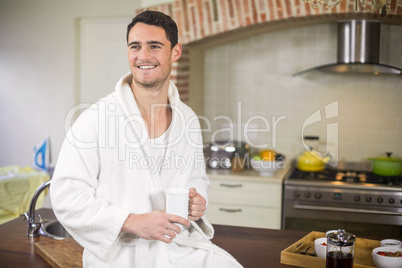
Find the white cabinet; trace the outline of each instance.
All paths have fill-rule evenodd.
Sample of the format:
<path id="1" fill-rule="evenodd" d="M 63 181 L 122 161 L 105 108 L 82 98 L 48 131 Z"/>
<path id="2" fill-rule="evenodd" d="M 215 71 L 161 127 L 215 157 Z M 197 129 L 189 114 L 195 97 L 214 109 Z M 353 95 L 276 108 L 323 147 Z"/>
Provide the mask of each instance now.
<path id="1" fill-rule="evenodd" d="M 209 198 L 209 204 L 206 216 L 211 223 L 215 224 L 276 229 L 280 229 L 281 223 L 281 213 L 282 183 L 283 179 L 286 174 L 288 169 L 280 170 L 276 175 L 269 177 L 262 177 L 253 170 L 245 171 L 238 173 L 228 171 L 216 170 L 209 170 L 208 175 L 210 179 Z"/>

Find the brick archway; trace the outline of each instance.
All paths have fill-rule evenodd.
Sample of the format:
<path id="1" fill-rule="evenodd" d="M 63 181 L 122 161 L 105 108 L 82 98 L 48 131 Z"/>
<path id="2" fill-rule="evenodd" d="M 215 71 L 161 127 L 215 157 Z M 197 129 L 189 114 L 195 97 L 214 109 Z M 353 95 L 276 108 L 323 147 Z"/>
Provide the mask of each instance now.
<path id="1" fill-rule="evenodd" d="M 302 0 L 176 0 L 176 1 L 149 7 L 147 9 L 160 11 L 172 17 L 177 23 L 179 30 L 179 42 L 184 45 L 184 55 L 177 64 L 174 64 L 172 74 L 172 81 L 177 84 L 183 101 L 188 101 L 189 83 L 189 54 L 186 45 L 233 32 L 246 31 L 255 27 L 267 26 L 277 24 L 297 25 L 303 22 L 313 22 L 317 23 L 345 19 L 374 19 L 391 24 L 402 25 L 402 0 L 391 0 L 391 8 L 388 14 L 384 15 L 379 11 L 372 13 L 355 12 L 355 4 L 360 0 L 343 0 L 340 4 L 333 8 L 327 9 L 322 7 L 315 9 L 311 7 Z M 141 12 L 146 9 L 141 9 L 136 12 Z M 373 0 L 365 0 L 369 2 Z"/>

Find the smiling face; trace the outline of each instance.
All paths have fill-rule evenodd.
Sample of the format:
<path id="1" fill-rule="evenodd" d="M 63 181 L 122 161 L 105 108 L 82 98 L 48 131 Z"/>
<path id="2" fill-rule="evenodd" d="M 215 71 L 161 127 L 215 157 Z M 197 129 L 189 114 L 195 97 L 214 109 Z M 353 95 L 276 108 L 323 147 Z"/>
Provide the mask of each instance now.
<path id="1" fill-rule="evenodd" d="M 133 86 L 139 86 L 151 90 L 157 90 L 169 85 L 172 62 L 178 60 L 181 55 L 181 47 L 178 43 L 172 50 L 170 41 L 167 38 L 163 28 L 138 22 L 134 26 L 129 32 L 128 41 L 128 59 L 133 79 Z"/>

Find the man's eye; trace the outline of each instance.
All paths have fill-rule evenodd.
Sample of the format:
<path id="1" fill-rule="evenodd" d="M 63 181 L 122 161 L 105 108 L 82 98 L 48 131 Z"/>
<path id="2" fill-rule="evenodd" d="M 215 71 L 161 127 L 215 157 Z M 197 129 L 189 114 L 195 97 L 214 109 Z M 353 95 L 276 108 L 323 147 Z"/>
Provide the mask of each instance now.
<path id="1" fill-rule="evenodd" d="M 151 48 L 153 49 L 157 49 L 161 47 L 157 45 L 156 45 L 152 45 Z"/>
<path id="2" fill-rule="evenodd" d="M 139 46 L 134 45 L 129 48 L 134 49 L 136 50 L 139 49 Z"/>

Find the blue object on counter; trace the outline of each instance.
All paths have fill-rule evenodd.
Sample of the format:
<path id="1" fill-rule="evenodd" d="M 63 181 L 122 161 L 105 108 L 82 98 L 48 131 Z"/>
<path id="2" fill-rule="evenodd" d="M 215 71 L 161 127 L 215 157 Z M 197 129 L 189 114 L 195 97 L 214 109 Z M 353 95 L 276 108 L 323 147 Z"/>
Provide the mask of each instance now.
<path id="1" fill-rule="evenodd" d="M 34 167 L 39 169 L 41 170 L 48 171 L 50 162 L 50 138 L 46 138 L 44 141 L 34 148 Z"/>

